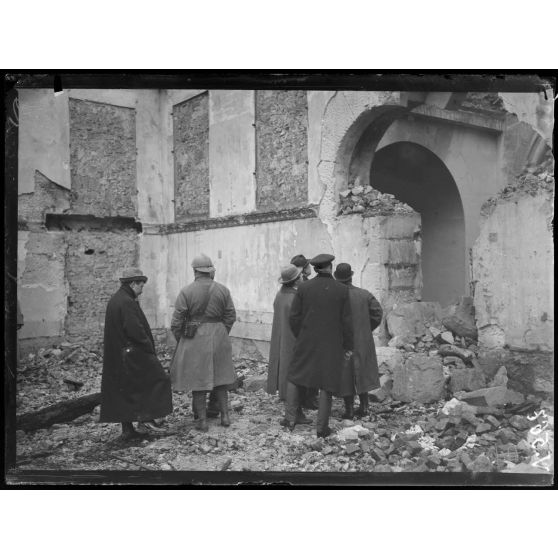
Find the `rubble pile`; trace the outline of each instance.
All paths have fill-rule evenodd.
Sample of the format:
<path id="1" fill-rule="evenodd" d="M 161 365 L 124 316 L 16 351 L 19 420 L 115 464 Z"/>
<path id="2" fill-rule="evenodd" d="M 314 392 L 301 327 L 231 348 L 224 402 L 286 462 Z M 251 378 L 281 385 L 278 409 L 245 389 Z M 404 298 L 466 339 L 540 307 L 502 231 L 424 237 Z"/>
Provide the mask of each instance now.
<path id="1" fill-rule="evenodd" d="M 338 215 L 344 215 L 358 213 L 365 215 L 378 214 L 409 213 L 413 212 L 412 208 L 406 204 L 397 200 L 394 195 L 380 192 L 369 185 L 350 185 L 347 189 L 340 192 L 339 197 L 340 201 Z"/>

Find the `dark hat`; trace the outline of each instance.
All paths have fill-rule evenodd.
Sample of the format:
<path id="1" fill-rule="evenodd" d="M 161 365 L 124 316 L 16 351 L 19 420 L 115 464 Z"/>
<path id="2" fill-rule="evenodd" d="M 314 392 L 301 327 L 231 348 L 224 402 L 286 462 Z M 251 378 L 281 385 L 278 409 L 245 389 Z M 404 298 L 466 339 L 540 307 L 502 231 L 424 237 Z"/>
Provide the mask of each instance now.
<path id="1" fill-rule="evenodd" d="M 279 282 L 283 284 L 292 282 L 298 278 L 302 272 L 302 268 L 296 266 L 292 264 L 281 268 L 281 276 Z"/>
<path id="2" fill-rule="evenodd" d="M 327 254 L 320 254 L 310 260 L 309 262 L 312 266 L 316 268 L 320 268 L 328 266 L 335 258 L 333 255 Z"/>
<path id="3" fill-rule="evenodd" d="M 304 268 L 308 265 L 309 261 L 304 255 L 300 254 L 295 256 L 291 259 L 290 263 L 298 267 Z"/>
<path id="4" fill-rule="evenodd" d="M 206 254 L 202 254 L 195 257 L 192 261 L 191 265 L 193 269 L 198 271 L 207 273 L 210 272 L 215 271 L 215 269 L 210 258 Z"/>
<path id="5" fill-rule="evenodd" d="M 334 276 L 338 281 L 342 282 L 346 282 L 350 281 L 354 273 L 351 268 L 350 264 L 346 263 L 339 263 L 336 267 L 334 274 Z"/>
<path id="6" fill-rule="evenodd" d="M 122 283 L 137 281 L 142 281 L 147 282 L 148 279 L 139 268 L 127 268 L 122 271 L 121 276 L 119 279 Z"/>

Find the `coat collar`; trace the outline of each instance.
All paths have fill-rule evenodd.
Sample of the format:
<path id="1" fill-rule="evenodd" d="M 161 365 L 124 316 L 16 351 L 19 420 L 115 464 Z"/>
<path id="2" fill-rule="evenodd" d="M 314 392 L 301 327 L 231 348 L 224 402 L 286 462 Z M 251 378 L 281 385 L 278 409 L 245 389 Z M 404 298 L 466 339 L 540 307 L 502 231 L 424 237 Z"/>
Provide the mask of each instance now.
<path id="1" fill-rule="evenodd" d="M 333 279 L 333 275 L 330 273 L 318 272 L 315 278 L 328 279 Z"/>
<path id="2" fill-rule="evenodd" d="M 134 299 L 138 298 L 137 297 L 137 296 L 133 290 L 128 284 L 124 283 L 123 283 L 120 288 L 123 291 Z"/>

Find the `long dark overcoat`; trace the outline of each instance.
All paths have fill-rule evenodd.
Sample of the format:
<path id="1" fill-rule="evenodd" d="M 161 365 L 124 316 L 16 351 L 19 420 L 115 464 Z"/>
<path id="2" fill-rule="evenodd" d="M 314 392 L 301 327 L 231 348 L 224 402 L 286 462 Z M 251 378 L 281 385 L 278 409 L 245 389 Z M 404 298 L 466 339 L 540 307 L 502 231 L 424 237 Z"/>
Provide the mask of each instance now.
<path id="1" fill-rule="evenodd" d="M 178 391 L 210 391 L 215 387 L 232 384 L 236 378 L 232 357 L 232 346 L 229 333 L 236 319 L 236 312 L 229 289 L 208 277 L 198 277 L 189 285 L 183 288 L 177 298 L 171 322 L 171 329 L 178 343 L 170 369 L 173 388 Z M 182 335 L 182 325 L 184 321 L 198 315 L 209 292 L 210 297 L 203 318 L 210 321 L 201 324 L 193 338 L 187 338 Z"/>
<path id="2" fill-rule="evenodd" d="M 343 396 L 365 393 L 380 386 L 379 381 L 378 367 L 374 341 L 372 333 L 380 324 L 382 317 L 382 309 L 378 301 L 369 291 L 349 284 L 348 286 L 353 328 L 353 354 L 350 360 L 346 361 L 343 370 L 343 375 L 341 385 L 341 391 L 336 395 Z"/>
<path id="3" fill-rule="evenodd" d="M 290 327 L 289 320 L 290 312 L 293 300 L 297 290 L 292 287 L 282 286 L 276 296 L 273 305 L 274 311 L 272 327 L 267 384 L 267 392 L 274 395 L 278 390 L 280 399 L 286 399 L 286 395 L 287 373 L 292 359 L 295 343 L 295 337 Z"/>
<path id="4" fill-rule="evenodd" d="M 172 410 L 172 395 L 170 379 L 157 358 L 152 333 L 146 318 L 130 286 L 125 284 L 111 297 L 107 306 L 104 334 L 104 354 L 101 390 L 101 403 L 100 422 L 122 422 L 147 421 L 170 414 Z"/>
<path id="5" fill-rule="evenodd" d="M 345 351 L 353 349 L 353 335 L 349 296 L 349 292 L 346 286 L 334 280 L 331 274 L 319 273 L 316 277 L 301 284 L 298 288 L 292 304 L 290 316 L 290 326 L 296 339 L 293 357 L 287 379 L 297 385 L 324 390 L 335 393 L 340 391 L 341 374 Z"/>

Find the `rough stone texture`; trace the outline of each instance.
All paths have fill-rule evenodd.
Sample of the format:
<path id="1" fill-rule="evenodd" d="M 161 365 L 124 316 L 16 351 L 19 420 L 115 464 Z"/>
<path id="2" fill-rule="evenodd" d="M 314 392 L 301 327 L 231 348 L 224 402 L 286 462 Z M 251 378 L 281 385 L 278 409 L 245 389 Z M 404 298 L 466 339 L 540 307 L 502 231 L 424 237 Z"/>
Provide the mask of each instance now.
<path id="1" fill-rule="evenodd" d="M 306 205 L 308 198 L 307 185 L 308 179 L 307 156 L 307 131 L 308 123 L 306 91 L 291 91 L 268 90 L 264 91 L 256 91 L 256 178 L 257 186 L 256 201 L 258 209 L 274 209 Z"/>
<path id="2" fill-rule="evenodd" d="M 392 395 L 394 399 L 407 402 L 416 401 L 423 403 L 433 402 L 441 398 L 443 394 L 445 381 L 443 373 L 442 362 L 440 358 L 436 357 L 431 357 L 421 354 L 413 354 L 407 360 L 404 367 L 394 370 L 394 381 Z"/>
<path id="3" fill-rule="evenodd" d="M 545 180 L 525 179 L 517 182 L 502 192 L 500 197 L 492 200 L 485 206 L 480 235 L 475 245 L 473 253 L 473 273 L 476 283 L 474 299 L 480 346 L 486 348 L 505 348 L 549 352 L 553 351 L 553 255 L 552 224 L 554 194 Z"/>
<path id="4" fill-rule="evenodd" d="M 94 215 L 99 217 L 108 216 L 135 216 L 137 195 L 136 184 L 136 143 L 135 110 L 117 106 L 74 99 L 69 100 L 70 121 L 70 155 L 72 199 L 71 204 L 73 213 Z"/>
<path id="5" fill-rule="evenodd" d="M 499 116 L 503 117 L 505 114 L 503 100 L 499 97 L 497 92 L 468 92 L 465 97 L 461 102 L 460 110 L 483 113 L 489 116 Z"/>
<path id="6" fill-rule="evenodd" d="M 490 406 L 488 407 L 505 405 L 507 401 L 507 388 L 504 386 L 496 386 L 494 387 L 485 388 L 459 395 L 459 399 L 466 402 L 471 405 L 476 406 Z"/>
<path id="7" fill-rule="evenodd" d="M 455 308 L 452 314 L 442 318 L 442 324 L 450 331 L 459 336 L 474 339 L 478 339 L 478 332 L 475 323 L 473 300 L 471 297 L 462 297 L 459 304 Z"/>
<path id="8" fill-rule="evenodd" d="M 482 372 L 481 369 L 460 367 L 459 366 L 451 370 L 450 384 L 450 388 L 453 393 L 461 391 L 474 391 L 486 387 L 486 381 Z"/>
<path id="9" fill-rule="evenodd" d="M 427 326 L 433 326 L 440 325 L 441 313 L 441 308 L 438 302 L 414 302 L 406 304 L 399 304 L 395 306 L 387 316 L 387 324 L 388 330 L 391 336 L 414 336 L 419 337 L 428 333 Z"/>
<path id="10" fill-rule="evenodd" d="M 134 231 L 110 232 L 70 231 L 66 233 L 68 248 L 66 266 L 66 275 L 69 285 L 68 308 L 65 325 L 67 334 L 70 338 L 75 337 L 97 338 L 102 336 L 107 302 L 120 286 L 118 279 L 119 273 L 123 268 L 138 265 L 138 234 Z"/>
<path id="11" fill-rule="evenodd" d="M 68 210 L 70 206 L 70 191 L 50 180 L 37 170 L 35 173 L 35 187 L 34 192 L 21 194 L 18 197 L 18 221 L 44 223 L 44 218 L 46 213 L 62 213 Z"/>
<path id="12" fill-rule="evenodd" d="M 177 105 L 173 107 L 174 158 L 175 176 L 175 221 L 179 222 L 194 217 L 209 216 L 209 98 L 207 92 Z"/>

